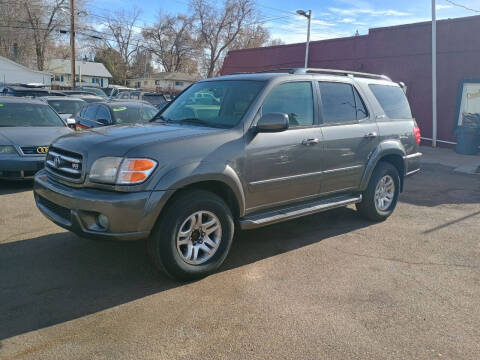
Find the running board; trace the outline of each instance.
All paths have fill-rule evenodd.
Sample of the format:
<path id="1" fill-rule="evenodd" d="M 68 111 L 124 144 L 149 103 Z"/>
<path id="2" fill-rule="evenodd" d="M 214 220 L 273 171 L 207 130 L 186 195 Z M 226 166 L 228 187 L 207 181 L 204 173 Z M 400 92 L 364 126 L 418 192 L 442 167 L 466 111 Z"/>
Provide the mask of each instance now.
<path id="1" fill-rule="evenodd" d="M 304 216 L 314 214 L 320 212 L 361 202 L 362 198 L 362 195 L 342 195 L 326 199 L 313 201 L 299 205 L 295 205 L 248 216 L 240 219 L 240 225 L 242 230 L 252 229 Z"/>

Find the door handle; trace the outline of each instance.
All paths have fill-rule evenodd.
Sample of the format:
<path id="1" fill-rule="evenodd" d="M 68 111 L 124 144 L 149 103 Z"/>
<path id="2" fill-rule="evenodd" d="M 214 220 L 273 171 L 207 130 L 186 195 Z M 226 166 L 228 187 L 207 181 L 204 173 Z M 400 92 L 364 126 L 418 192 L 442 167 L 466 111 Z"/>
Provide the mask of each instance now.
<path id="1" fill-rule="evenodd" d="M 313 138 L 309 139 L 305 139 L 302 141 L 302 145 L 308 146 L 317 144 L 318 142 L 319 144 L 319 139 L 317 138 Z"/>
<path id="2" fill-rule="evenodd" d="M 377 133 L 375 132 L 371 132 L 366 134 L 365 133 L 364 138 L 373 138 L 377 137 Z"/>

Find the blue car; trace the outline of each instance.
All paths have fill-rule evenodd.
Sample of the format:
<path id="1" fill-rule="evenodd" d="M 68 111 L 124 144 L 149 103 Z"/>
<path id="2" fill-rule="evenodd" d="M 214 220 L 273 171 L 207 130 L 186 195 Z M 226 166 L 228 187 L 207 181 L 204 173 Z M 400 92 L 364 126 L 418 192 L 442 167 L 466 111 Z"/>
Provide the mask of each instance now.
<path id="1" fill-rule="evenodd" d="M 38 100 L 14 97 L 0 97 L 0 179 L 31 179 L 37 171 L 44 167 L 44 163 L 49 146 L 55 139 L 72 131 L 53 109 L 47 104 Z"/>

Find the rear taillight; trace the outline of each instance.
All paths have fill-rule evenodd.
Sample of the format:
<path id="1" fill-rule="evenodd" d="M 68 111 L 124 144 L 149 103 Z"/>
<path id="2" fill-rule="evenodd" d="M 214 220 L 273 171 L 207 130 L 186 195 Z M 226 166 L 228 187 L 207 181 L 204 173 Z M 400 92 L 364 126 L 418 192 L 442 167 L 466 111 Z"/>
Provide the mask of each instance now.
<path id="1" fill-rule="evenodd" d="M 415 141 L 416 139 L 417 144 L 420 144 L 421 140 L 421 134 L 420 129 L 416 123 L 415 123 L 413 131 L 414 131 Z"/>

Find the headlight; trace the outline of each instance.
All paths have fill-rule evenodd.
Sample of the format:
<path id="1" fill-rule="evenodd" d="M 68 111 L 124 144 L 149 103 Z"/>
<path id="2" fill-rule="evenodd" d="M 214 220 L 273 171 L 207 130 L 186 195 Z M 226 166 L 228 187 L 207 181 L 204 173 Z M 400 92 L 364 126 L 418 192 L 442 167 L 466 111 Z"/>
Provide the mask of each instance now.
<path id="1" fill-rule="evenodd" d="M 6 145 L 0 145 L 0 155 L 7 155 L 14 154 L 18 154 L 14 146 Z"/>
<path id="2" fill-rule="evenodd" d="M 96 182 L 114 184 L 116 180 L 118 169 L 123 158 L 117 157 L 104 157 L 96 160 L 93 165 L 89 176 L 90 180 Z"/>
<path id="3" fill-rule="evenodd" d="M 138 184 L 146 181 L 157 166 L 157 162 L 151 159 L 135 158 L 130 159 L 117 157 L 104 157 L 95 161 L 90 172 L 89 177 L 91 181 L 96 182 L 112 184 L 118 184 L 125 185 Z"/>

